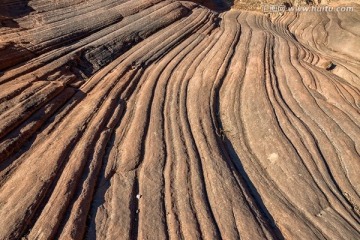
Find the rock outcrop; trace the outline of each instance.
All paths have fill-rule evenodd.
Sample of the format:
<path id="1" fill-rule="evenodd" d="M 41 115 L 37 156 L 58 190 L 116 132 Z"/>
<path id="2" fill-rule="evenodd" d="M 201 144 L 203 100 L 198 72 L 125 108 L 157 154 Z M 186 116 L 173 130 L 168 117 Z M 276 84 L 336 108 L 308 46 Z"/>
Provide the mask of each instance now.
<path id="1" fill-rule="evenodd" d="M 360 104 L 359 5 L 354 4 L 353 12 L 286 13 L 269 17 L 261 13 L 233 9 L 219 13 L 193 2 L 169 0 L 58 0 L 45 1 L 3 0 L 0 4 L 0 186 L 0 239 L 294 239 L 360 239 L 360 175 Z"/>

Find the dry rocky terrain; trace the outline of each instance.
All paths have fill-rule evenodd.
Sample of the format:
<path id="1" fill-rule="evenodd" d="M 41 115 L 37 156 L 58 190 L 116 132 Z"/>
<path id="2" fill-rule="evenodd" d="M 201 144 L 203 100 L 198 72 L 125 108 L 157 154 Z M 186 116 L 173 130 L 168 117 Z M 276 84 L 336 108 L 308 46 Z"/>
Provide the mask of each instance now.
<path id="1" fill-rule="evenodd" d="M 360 234 L 360 5 L 354 4 L 353 12 L 288 12 L 270 15 L 236 9 L 225 9 L 227 5 L 221 1 L 196 2 L 168 0 L 0 0 L 0 239 L 234 239 L 307 239 L 359 240 Z"/>

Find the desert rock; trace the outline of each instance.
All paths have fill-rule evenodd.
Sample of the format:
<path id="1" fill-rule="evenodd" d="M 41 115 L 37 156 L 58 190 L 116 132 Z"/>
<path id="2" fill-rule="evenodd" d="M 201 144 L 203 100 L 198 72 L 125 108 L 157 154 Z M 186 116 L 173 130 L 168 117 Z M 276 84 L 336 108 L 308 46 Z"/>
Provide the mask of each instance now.
<path id="1" fill-rule="evenodd" d="M 222 1 L 131 0 L 33 0 L 29 1 L 1 0 L 0 8 L 0 239 L 281 239 L 360 239 L 360 156 L 360 31 L 360 5 L 352 4 L 354 11 L 305 13 L 285 12 L 281 15 L 269 17 L 263 13 L 227 8 Z M 330 71 L 323 65 L 329 62 L 337 66 Z"/>

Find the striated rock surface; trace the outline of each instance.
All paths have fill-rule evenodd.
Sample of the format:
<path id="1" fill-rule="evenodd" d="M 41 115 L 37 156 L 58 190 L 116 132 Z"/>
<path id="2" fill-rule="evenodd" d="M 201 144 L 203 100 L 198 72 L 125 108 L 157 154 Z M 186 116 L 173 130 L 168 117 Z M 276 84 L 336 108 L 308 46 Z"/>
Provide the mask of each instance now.
<path id="1" fill-rule="evenodd" d="M 360 33 L 359 29 L 360 9 L 355 3 L 353 12 L 285 13 L 268 17 L 261 13 L 233 10 L 218 13 L 194 2 L 167 0 L 49 0 L 0 0 L 0 239 L 332 239 L 360 239 L 360 156 Z M 218 1 L 213 1 L 209 7 L 216 9 Z"/>

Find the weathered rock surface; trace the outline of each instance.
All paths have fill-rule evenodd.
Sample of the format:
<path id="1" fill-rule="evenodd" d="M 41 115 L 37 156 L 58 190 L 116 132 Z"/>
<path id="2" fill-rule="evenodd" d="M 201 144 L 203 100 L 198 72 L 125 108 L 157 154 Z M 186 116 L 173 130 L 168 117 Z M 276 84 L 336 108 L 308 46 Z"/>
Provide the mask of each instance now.
<path id="1" fill-rule="evenodd" d="M 233 10 L 218 13 L 193 2 L 169 0 L 50 0 L 1 0 L 0 5 L 0 174 L 0 239 L 273 239 L 360 239 L 360 175 L 360 58 L 359 5 L 351 12 L 289 13 L 268 17 L 260 13 Z"/>

